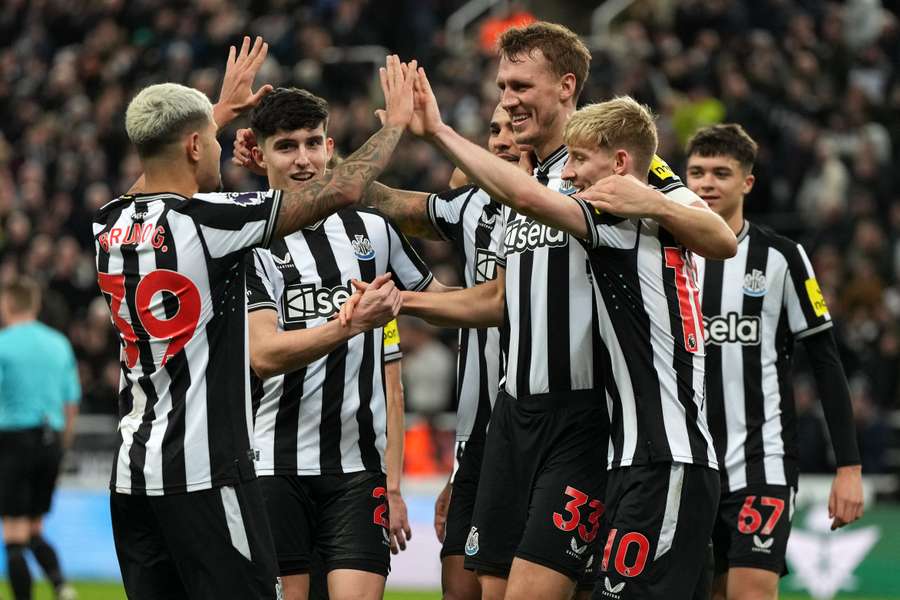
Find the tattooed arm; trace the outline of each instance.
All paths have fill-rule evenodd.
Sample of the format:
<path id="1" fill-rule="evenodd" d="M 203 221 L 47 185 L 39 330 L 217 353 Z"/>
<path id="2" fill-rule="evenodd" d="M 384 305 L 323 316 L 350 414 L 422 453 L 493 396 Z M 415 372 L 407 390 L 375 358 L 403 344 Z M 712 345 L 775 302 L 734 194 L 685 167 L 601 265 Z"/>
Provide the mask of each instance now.
<path id="1" fill-rule="evenodd" d="M 428 216 L 427 205 L 428 193 L 417 192 L 394 189 L 374 181 L 366 190 L 364 202 L 368 205 L 376 209 L 394 221 L 404 235 L 422 239 L 439 240 L 443 239 L 434 228 Z"/>
<path id="2" fill-rule="evenodd" d="M 276 231 L 276 236 L 284 236 L 315 222 L 345 207 L 360 201 L 367 187 L 382 171 L 386 166 L 412 116 L 413 110 L 413 84 L 416 77 L 416 60 L 404 66 L 396 55 L 389 55 L 386 60 L 386 67 L 379 70 L 386 106 L 382 116 L 383 128 L 377 132 L 361 147 L 330 172 L 309 182 L 297 191 L 284 191 Z"/>
<path id="3" fill-rule="evenodd" d="M 386 126 L 377 132 L 361 147 L 333 170 L 320 177 L 309 182 L 297 191 L 284 191 L 276 231 L 277 236 L 284 236 L 313 223 L 345 207 L 352 205 L 361 199 L 366 188 L 381 172 L 387 164 L 404 130 L 402 126 Z"/>

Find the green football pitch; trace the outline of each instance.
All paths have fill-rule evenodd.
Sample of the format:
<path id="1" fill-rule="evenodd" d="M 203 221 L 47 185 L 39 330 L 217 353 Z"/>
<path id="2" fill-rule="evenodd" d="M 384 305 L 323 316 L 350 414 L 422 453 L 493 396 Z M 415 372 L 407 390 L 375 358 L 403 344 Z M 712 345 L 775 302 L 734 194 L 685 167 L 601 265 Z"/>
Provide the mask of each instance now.
<path id="1" fill-rule="evenodd" d="M 89 582 L 74 582 L 74 587 L 78 590 L 80 600 L 125 600 L 125 595 L 120 584 Z M 427 591 L 388 591 L 385 595 L 385 600 L 440 600 L 440 593 Z M 34 600 L 53 600 L 53 595 L 49 587 L 44 584 L 37 584 Z M 836 600 L 891 600 L 885 598 L 838 595 Z M 0 586 L 0 598 L 8 597 L 9 591 L 5 581 Z M 799 600 L 808 596 L 786 595 L 781 595 L 781 600 Z"/>

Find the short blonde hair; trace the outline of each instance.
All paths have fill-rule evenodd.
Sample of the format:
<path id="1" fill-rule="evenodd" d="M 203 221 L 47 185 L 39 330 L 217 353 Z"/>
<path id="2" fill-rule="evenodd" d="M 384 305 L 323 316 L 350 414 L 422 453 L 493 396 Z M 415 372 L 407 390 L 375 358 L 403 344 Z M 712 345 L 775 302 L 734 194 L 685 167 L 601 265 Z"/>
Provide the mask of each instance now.
<path id="1" fill-rule="evenodd" d="M 648 107 L 640 104 L 629 96 L 620 96 L 608 101 L 587 105 L 575 112 L 568 121 L 565 132 L 565 143 L 570 146 L 598 147 L 610 150 L 624 149 L 633 155 L 636 173 L 644 174 L 648 172 L 652 159 L 656 152 L 658 140 L 654 116 Z"/>
<path id="2" fill-rule="evenodd" d="M 207 96 L 195 89 L 174 83 L 164 83 L 149 86 L 140 91 L 130 102 L 126 111 L 125 123 L 128 137 L 135 145 L 140 156 L 145 157 L 158 154 L 190 128 L 200 128 L 212 121 L 212 105 Z"/>

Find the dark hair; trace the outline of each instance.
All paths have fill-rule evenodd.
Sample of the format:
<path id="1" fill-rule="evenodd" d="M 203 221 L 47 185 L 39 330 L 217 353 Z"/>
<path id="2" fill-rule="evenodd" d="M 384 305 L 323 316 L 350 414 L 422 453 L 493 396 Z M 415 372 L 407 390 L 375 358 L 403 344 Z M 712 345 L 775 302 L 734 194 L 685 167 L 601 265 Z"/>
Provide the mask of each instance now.
<path id="1" fill-rule="evenodd" d="M 24 276 L 20 276 L 3 285 L 1 294 L 6 296 L 11 305 L 12 310 L 16 313 L 28 313 L 32 312 L 36 313 L 40 310 L 41 292 L 39 285 L 33 280 Z"/>
<path id="2" fill-rule="evenodd" d="M 688 157 L 695 154 L 702 157 L 727 156 L 736 160 L 747 173 L 751 172 L 756 158 L 758 145 L 738 123 L 727 123 L 709 126 L 698 130 L 688 141 L 686 151 Z"/>
<path id="3" fill-rule="evenodd" d="M 536 22 L 526 26 L 510 28 L 499 37 L 498 47 L 500 55 L 510 61 L 517 62 L 525 56 L 530 56 L 533 51 L 540 50 L 556 74 L 560 77 L 572 72 L 576 79 L 574 99 L 578 98 L 586 81 L 591 58 L 591 53 L 578 35 L 562 25 L 546 22 Z"/>
<path id="4" fill-rule="evenodd" d="M 280 130 L 288 132 L 300 129 L 313 129 L 322 124 L 327 129 L 329 110 L 327 101 L 305 90 L 294 88 L 278 88 L 263 98 L 257 106 L 253 108 L 250 114 L 250 125 L 259 142 Z"/>

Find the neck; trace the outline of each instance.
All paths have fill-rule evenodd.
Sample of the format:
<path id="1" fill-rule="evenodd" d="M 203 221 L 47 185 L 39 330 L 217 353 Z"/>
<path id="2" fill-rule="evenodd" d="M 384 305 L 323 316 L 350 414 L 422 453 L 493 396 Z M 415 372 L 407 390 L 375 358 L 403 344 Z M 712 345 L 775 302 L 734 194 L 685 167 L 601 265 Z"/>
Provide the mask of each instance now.
<path id="1" fill-rule="evenodd" d="M 557 149 L 564 144 L 565 136 L 564 136 L 566 124 L 571 116 L 575 111 L 574 106 L 567 105 L 560 113 L 547 138 L 535 145 L 535 152 L 539 160 L 543 161 L 551 155 Z"/>
<path id="2" fill-rule="evenodd" d="M 36 318 L 36 316 L 31 314 L 9 314 L 5 320 L 6 327 L 34 321 Z"/>
<path id="3" fill-rule="evenodd" d="M 145 183 L 142 193 L 150 194 L 159 193 L 175 193 L 189 198 L 198 192 L 199 188 L 194 171 L 189 164 L 175 163 L 169 159 L 165 161 L 148 161 L 144 162 L 145 172 Z"/>
<path id="4" fill-rule="evenodd" d="M 733 232 L 737 235 L 743 227 L 744 220 L 742 202 L 733 213 L 725 219 L 726 222 Z"/>

